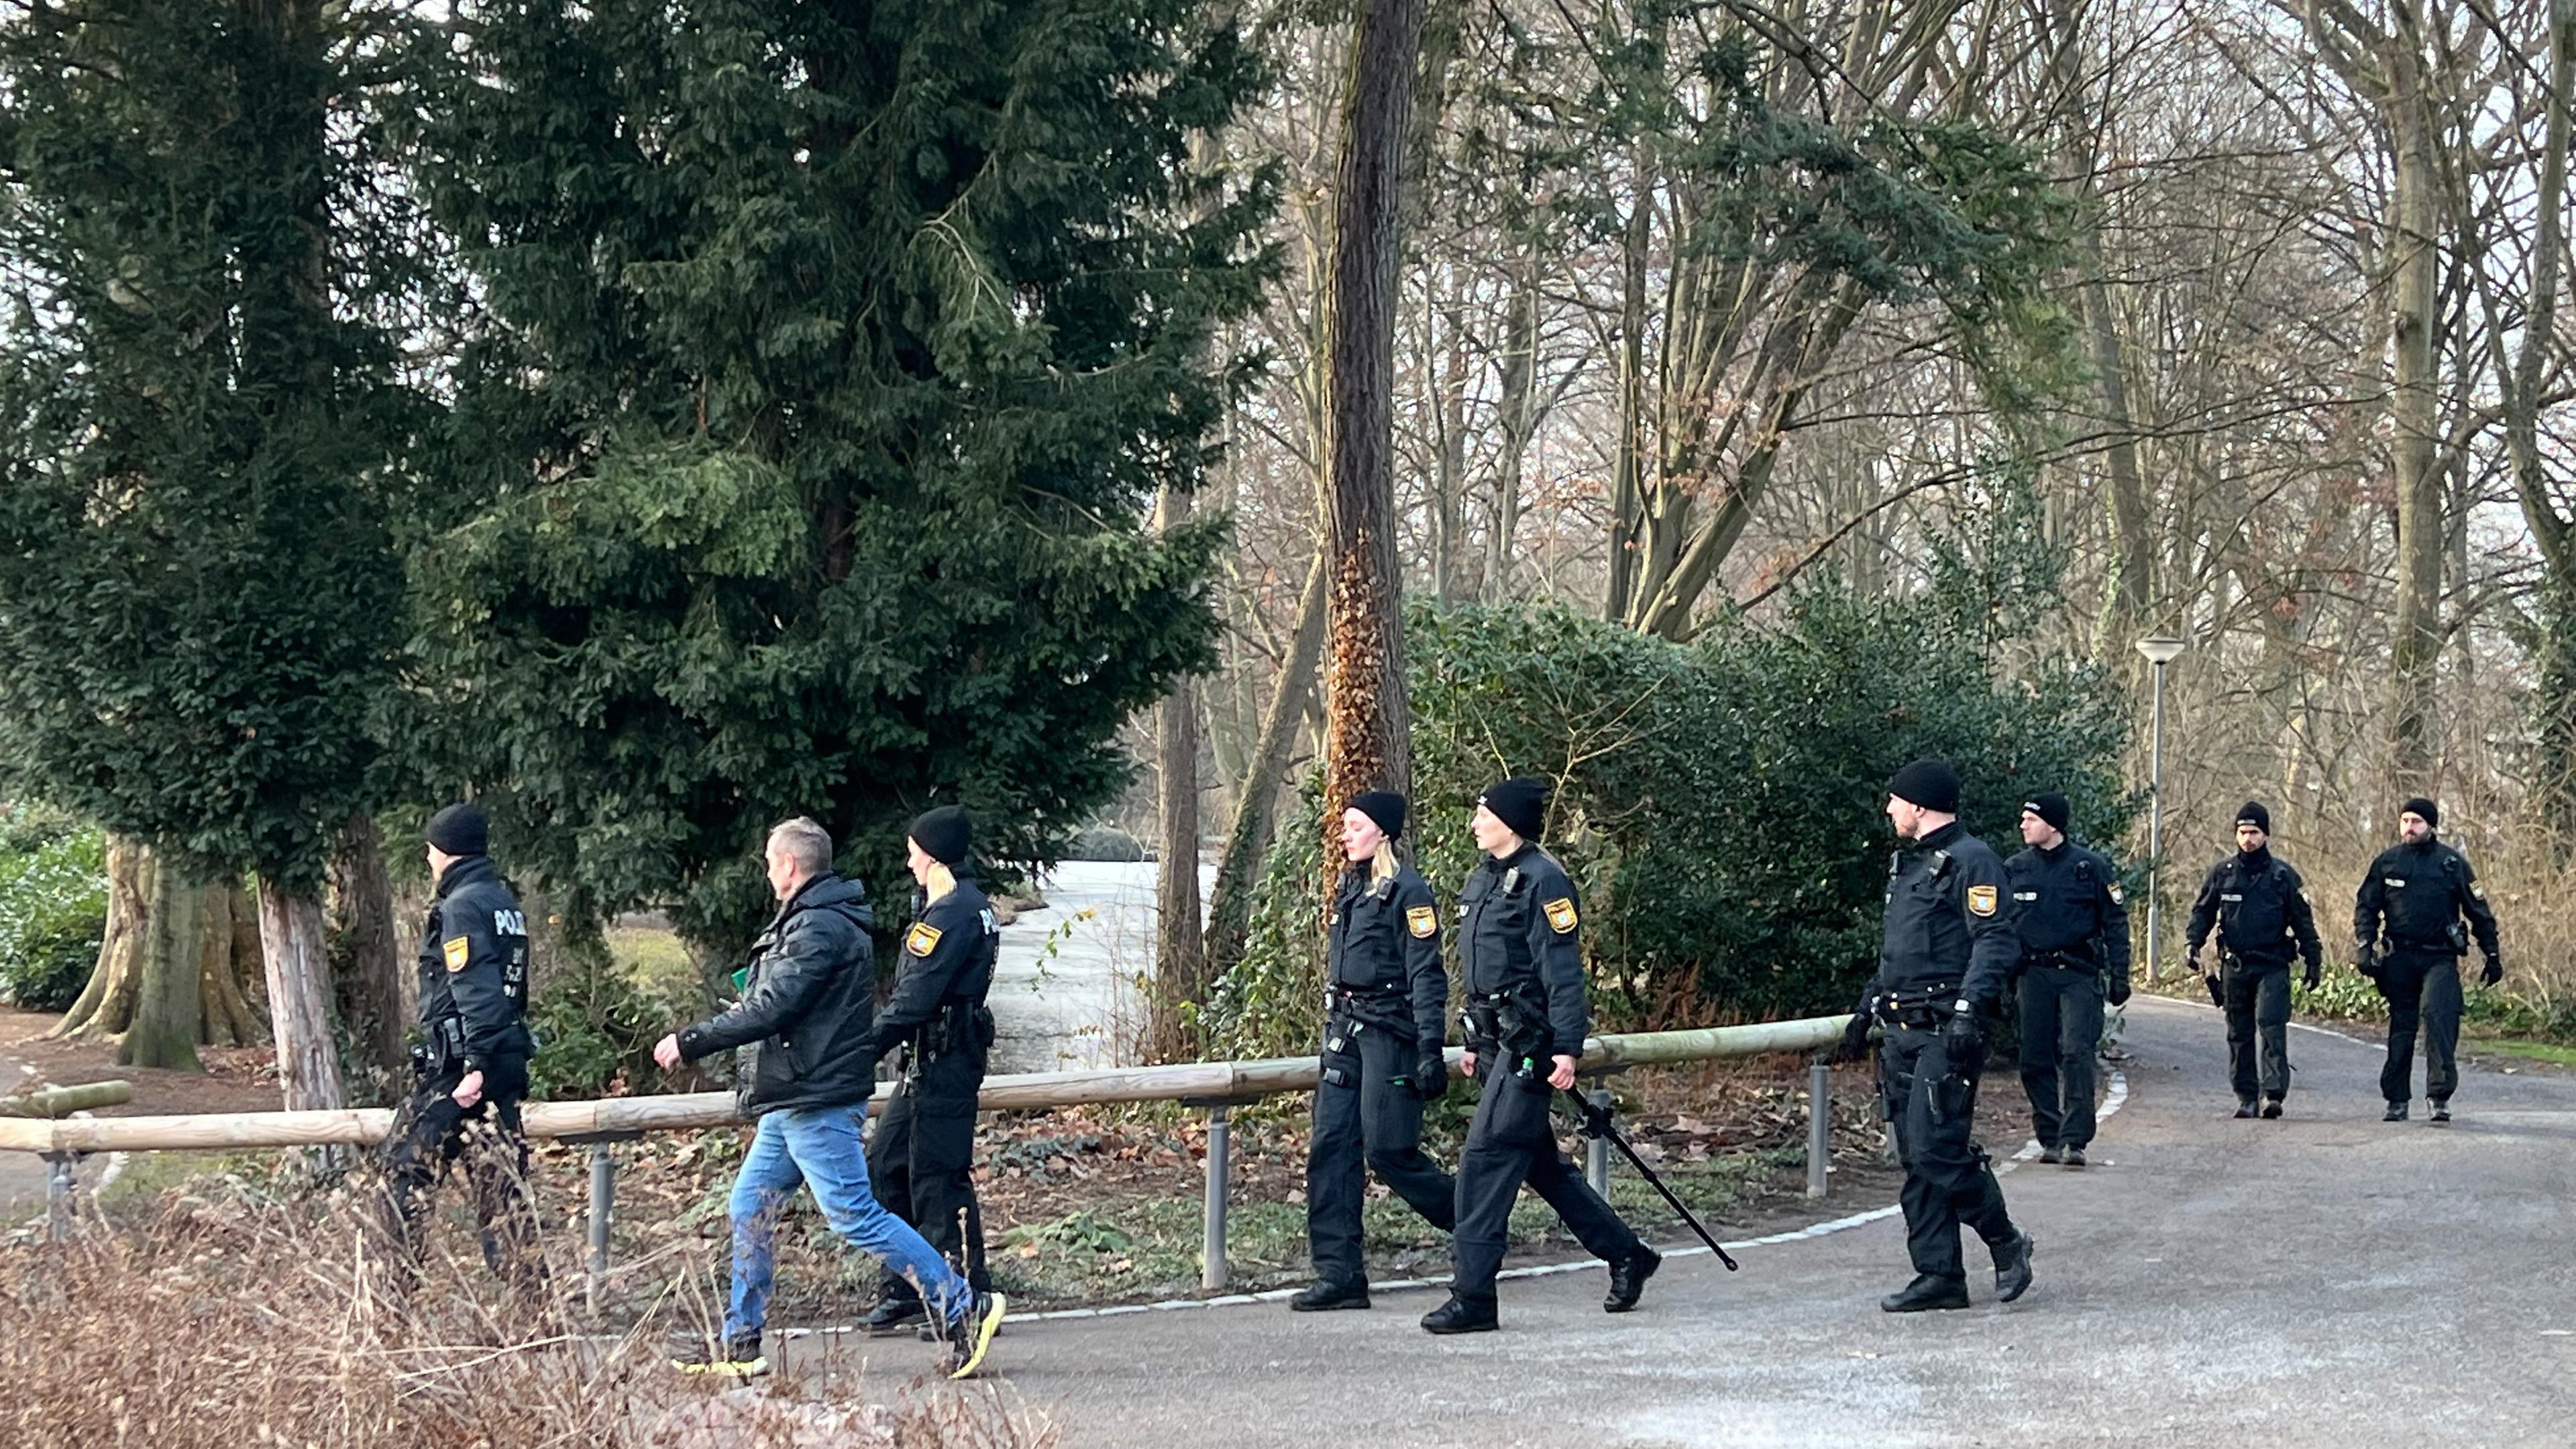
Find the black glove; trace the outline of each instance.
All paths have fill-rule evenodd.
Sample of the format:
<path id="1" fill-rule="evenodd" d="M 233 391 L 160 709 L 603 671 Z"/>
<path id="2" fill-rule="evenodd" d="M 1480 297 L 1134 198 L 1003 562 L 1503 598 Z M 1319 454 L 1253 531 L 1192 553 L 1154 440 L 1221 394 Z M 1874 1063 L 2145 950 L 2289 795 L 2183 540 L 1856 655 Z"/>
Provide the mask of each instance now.
<path id="1" fill-rule="evenodd" d="M 2485 966 L 2479 979 L 2482 986 L 2493 987 L 2501 981 L 2504 973 L 2500 957 L 2492 955 L 2486 957 Z"/>
<path id="2" fill-rule="evenodd" d="M 1424 1054 L 1417 1062 L 1411 1085 L 1415 1095 L 1424 1102 L 1436 1101 L 1448 1090 L 1449 1072 L 1445 1058 L 1437 1049 Z"/>
<path id="3" fill-rule="evenodd" d="M 2321 962 L 2312 959 L 2307 965 L 2301 982 L 2306 990 L 2313 991 L 2319 987 L 2321 980 Z"/>
<path id="4" fill-rule="evenodd" d="M 1872 1015 L 1868 1010 L 1854 1014 L 1834 1052 L 1834 1060 L 1841 1062 L 1852 1062 L 1865 1059 L 1869 1053 L 1869 1034 L 1872 1023 Z"/>
<path id="5" fill-rule="evenodd" d="M 2356 947 L 2355 958 L 2355 970 L 2367 979 L 2377 980 L 2380 974 L 2377 949 L 2374 942 L 2359 942 Z"/>
<path id="6" fill-rule="evenodd" d="M 2114 1006 L 2124 1005 L 2132 993 L 2132 985 L 2129 974 L 2125 971 L 2106 973 L 2106 999 Z"/>
<path id="7" fill-rule="evenodd" d="M 1962 1078 L 1973 1077 L 1982 1061 L 1984 1047 L 1982 1027 L 1976 1011 L 1963 1000 L 1954 1010 L 1941 1035 L 1949 1073 Z"/>

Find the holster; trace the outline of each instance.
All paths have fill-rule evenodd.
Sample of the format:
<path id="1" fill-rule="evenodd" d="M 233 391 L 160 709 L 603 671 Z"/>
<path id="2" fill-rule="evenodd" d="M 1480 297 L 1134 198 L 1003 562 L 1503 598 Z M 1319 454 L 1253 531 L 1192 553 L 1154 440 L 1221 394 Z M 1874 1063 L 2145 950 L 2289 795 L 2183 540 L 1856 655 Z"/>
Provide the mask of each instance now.
<path id="1" fill-rule="evenodd" d="M 465 1059 L 464 1030 L 460 1016 L 448 1016 L 425 1026 L 425 1040 L 411 1049 L 412 1062 L 416 1078 L 424 1083 L 460 1073 Z"/>

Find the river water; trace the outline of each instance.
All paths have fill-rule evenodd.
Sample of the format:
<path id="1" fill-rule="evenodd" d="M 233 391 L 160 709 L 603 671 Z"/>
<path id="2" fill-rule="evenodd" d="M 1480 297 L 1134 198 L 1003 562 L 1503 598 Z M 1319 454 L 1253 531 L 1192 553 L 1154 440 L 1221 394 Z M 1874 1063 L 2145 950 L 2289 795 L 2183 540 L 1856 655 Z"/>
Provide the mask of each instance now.
<path id="1" fill-rule="evenodd" d="M 1024 913 L 1002 932 L 996 980 L 988 1001 L 996 1019 L 997 1039 L 990 1070 L 1000 1073 L 1103 1068 L 1133 1063 L 1134 1043 L 1145 1025 L 1145 982 L 1152 972 L 1156 914 L 1156 863 L 1066 862 L 1046 873 L 1039 882 L 1047 907 Z M 1213 887 L 1214 865 L 1202 870 L 1202 901 Z"/>

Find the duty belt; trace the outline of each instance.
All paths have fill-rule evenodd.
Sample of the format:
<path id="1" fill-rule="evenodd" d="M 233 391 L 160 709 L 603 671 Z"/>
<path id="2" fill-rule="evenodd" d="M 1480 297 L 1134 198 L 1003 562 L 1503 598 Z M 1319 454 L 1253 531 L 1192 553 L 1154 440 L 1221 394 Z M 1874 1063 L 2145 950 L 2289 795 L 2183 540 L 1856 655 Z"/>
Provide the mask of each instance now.
<path id="1" fill-rule="evenodd" d="M 2079 957 L 2066 949 L 2027 952 L 2024 957 L 2024 965 L 2079 971 L 2090 971 L 2095 969 L 2095 963 L 2087 957 Z"/>
<path id="2" fill-rule="evenodd" d="M 1954 1015 L 1959 992 L 1958 984 L 1945 982 L 1922 987 L 1912 987 L 1888 993 L 1879 1000 L 1877 1011 L 1880 1020 L 1888 1024 L 1917 1028 L 1937 1027 Z"/>

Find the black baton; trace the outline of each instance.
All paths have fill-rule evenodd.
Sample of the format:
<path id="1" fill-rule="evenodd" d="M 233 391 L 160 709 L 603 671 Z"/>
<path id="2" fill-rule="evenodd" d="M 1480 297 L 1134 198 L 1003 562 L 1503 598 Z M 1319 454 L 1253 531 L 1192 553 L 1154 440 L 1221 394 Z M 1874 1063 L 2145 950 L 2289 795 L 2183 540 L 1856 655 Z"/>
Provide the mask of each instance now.
<path id="1" fill-rule="evenodd" d="M 1563 1089 L 1577 1107 L 1585 1134 L 1605 1140 L 1618 1149 L 1643 1177 L 1686 1222 L 1730 1272 L 1739 1270 L 1739 1265 L 1645 1161 L 1611 1123 L 1608 1109 L 1594 1107 L 1576 1088 Z"/>

